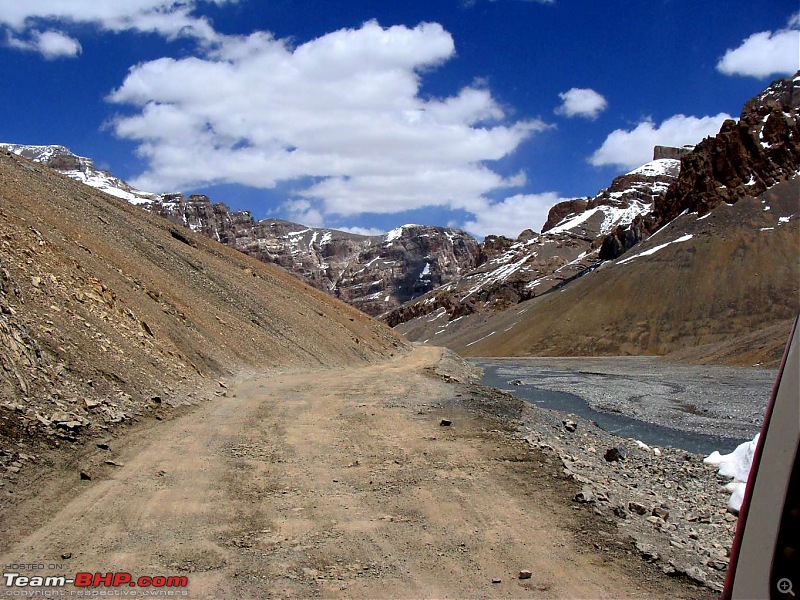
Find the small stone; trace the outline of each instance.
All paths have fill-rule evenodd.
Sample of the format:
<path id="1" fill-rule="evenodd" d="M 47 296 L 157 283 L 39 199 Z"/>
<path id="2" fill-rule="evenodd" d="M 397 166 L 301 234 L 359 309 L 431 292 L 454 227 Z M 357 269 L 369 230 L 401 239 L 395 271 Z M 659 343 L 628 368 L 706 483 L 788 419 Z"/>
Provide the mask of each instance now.
<path id="1" fill-rule="evenodd" d="M 577 428 L 577 424 L 575 421 L 568 419 L 564 419 L 566 420 L 562 420 L 562 424 L 563 424 L 565 429 L 569 432 L 574 432 Z"/>
<path id="2" fill-rule="evenodd" d="M 162 398 L 160 396 L 156 395 L 151 398 L 152 402 L 159 404 L 162 402 Z"/>
<path id="3" fill-rule="evenodd" d="M 667 521 L 669 517 L 669 511 L 662 507 L 655 507 L 652 511 L 652 515 L 661 519 Z"/>
<path id="4" fill-rule="evenodd" d="M 706 564 L 710 567 L 716 570 L 721 571 L 726 571 L 728 567 L 728 563 L 724 561 L 718 560 L 709 560 Z"/>
<path id="5" fill-rule="evenodd" d="M 686 575 L 691 579 L 701 584 L 705 584 L 707 580 L 706 574 L 697 566 L 691 566 L 686 571 Z"/>
<path id="6" fill-rule="evenodd" d="M 648 562 L 654 562 L 658 561 L 660 557 L 653 546 L 637 542 L 636 547 L 640 554 L 643 559 Z"/>
<path id="7" fill-rule="evenodd" d="M 613 511 L 614 513 L 618 518 L 625 519 L 628 517 L 628 513 L 623 506 L 619 505 L 618 505 L 614 507 Z"/>
<path id="8" fill-rule="evenodd" d="M 96 444 L 97 448 L 104 450 L 109 450 L 110 448 L 109 444 L 105 443 L 98 443 Z"/>
<path id="9" fill-rule="evenodd" d="M 637 502 L 632 501 L 628 503 L 628 509 L 632 512 L 640 515 L 644 515 L 648 512 L 645 506 Z"/>
<path id="10" fill-rule="evenodd" d="M 67 560 L 71 558 L 72 556 L 73 555 L 69 552 L 65 552 L 67 553 L 62 553 L 61 557 L 63 560 Z"/>
<path id="11" fill-rule="evenodd" d="M 618 447 L 614 447 L 606 450 L 604 454 L 604 459 L 608 462 L 616 462 L 624 459 L 625 455 L 624 451 Z"/>
<path id="12" fill-rule="evenodd" d="M 580 503 L 595 503 L 595 497 L 593 493 L 590 488 L 584 487 L 582 491 L 578 493 L 574 496 L 574 501 Z"/>
<path id="13" fill-rule="evenodd" d="M 521 570 L 518 575 L 518 578 L 522 580 L 523 579 L 530 579 L 532 576 L 532 571 L 528 570 Z"/>
<path id="14" fill-rule="evenodd" d="M 80 474 L 80 479 L 83 480 L 90 480 L 92 479 L 91 474 L 86 471 L 81 471 Z"/>
<path id="15" fill-rule="evenodd" d="M 448 419 L 441 419 L 440 424 L 440 426 L 445 427 L 450 426 L 452 425 L 452 421 Z"/>
<path id="16" fill-rule="evenodd" d="M 493 578 L 492 580 L 492 584 L 499 584 L 503 581 L 499 578 Z"/>

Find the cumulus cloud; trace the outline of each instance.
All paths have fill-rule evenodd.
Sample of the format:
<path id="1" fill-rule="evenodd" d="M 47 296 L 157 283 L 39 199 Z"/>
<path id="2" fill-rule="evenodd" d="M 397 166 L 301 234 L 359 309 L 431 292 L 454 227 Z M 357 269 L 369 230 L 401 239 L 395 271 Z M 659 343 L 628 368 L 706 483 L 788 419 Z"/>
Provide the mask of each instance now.
<path id="1" fill-rule="evenodd" d="M 594 90 L 587 88 L 572 88 L 566 92 L 560 93 L 559 96 L 563 102 L 554 112 L 569 117 L 582 117 L 590 119 L 596 119 L 599 114 L 607 108 L 607 101 L 603 96 Z"/>
<path id="2" fill-rule="evenodd" d="M 789 20 L 787 28 L 773 32 L 766 31 L 753 34 L 743 41 L 741 45 L 733 49 L 728 49 L 724 56 L 718 61 L 717 68 L 720 72 L 729 75 L 737 75 L 764 78 L 774 75 L 789 75 L 795 73 L 800 67 L 800 13 L 796 13 Z"/>
<path id="3" fill-rule="evenodd" d="M 716 135 L 724 121 L 733 117 L 725 113 L 720 113 L 714 116 L 695 117 L 679 114 L 671 117 L 658 125 L 651 119 L 645 120 L 629 131 L 618 129 L 609 134 L 599 149 L 590 157 L 589 162 L 595 166 L 616 165 L 629 169 L 634 169 L 652 160 L 654 146 L 659 145 L 677 147 L 696 144 L 706 137 Z"/>
<path id="4" fill-rule="evenodd" d="M 73 58 L 78 56 L 82 50 L 81 45 L 79 41 L 61 32 L 50 30 L 42 32 L 34 30 L 29 32 L 27 39 L 19 38 L 8 32 L 7 39 L 7 45 L 16 49 L 40 53 L 45 59 L 50 60 L 61 58 Z"/>
<path id="5" fill-rule="evenodd" d="M 365 213 L 395 213 L 431 206 L 470 209 L 484 207 L 487 192 L 524 184 L 524 175 L 502 176 L 486 165 L 508 155 L 533 134 L 548 126 L 539 120 L 510 121 L 487 88 L 472 85 L 447 98 L 420 97 L 421 76 L 455 55 L 453 37 L 438 24 L 384 28 L 374 21 L 357 28 L 339 30 L 295 47 L 264 32 L 244 37 L 227 37 L 202 57 L 156 60 L 133 67 L 122 85 L 109 96 L 110 101 L 133 109 L 132 114 L 117 117 L 111 125 L 119 137 L 139 142 L 138 151 L 150 167 L 132 183 L 143 189 L 158 190 L 230 183 L 270 189 L 281 183 L 296 184 L 297 190 L 285 209 L 302 222 L 318 225 L 325 215 L 349 216 Z"/>
<path id="6" fill-rule="evenodd" d="M 495 203 L 488 202 L 480 209 L 475 210 L 475 218 L 465 223 L 463 228 L 475 235 L 483 237 L 490 234 L 503 235 L 515 239 L 523 230 L 529 228 L 539 232 L 545 222 L 550 208 L 564 199 L 552 191 L 539 194 L 518 194 Z"/>
<path id="7" fill-rule="evenodd" d="M 27 0 L 0 2 L 0 27 L 5 30 L 7 45 L 17 49 L 38 51 L 46 58 L 77 55 L 80 51 L 80 43 L 65 33 L 66 29 L 80 25 L 89 25 L 109 32 L 136 31 L 143 33 L 155 33 L 170 39 L 181 37 L 192 37 L 207 45 L 218 41 L 220 36 L 206 19 L 193 14 L 201 0 L 116 0 L 107 2 L 95 0 Z M 237 0 L 203 0 L 207 3 L 223 4 Z M 40 33 L 42 26 L 49 27 L 48 31 Z"/>
<path id="8" fill-rule="evenodd" d="M 368 228 L 356 226 L 351 227 L 336 227 L 335 229 L 337 230 L 360 235 L 371 236 L 375 236 L 382 235 L 386 233 L 386 231 L 376 228 Z"/>

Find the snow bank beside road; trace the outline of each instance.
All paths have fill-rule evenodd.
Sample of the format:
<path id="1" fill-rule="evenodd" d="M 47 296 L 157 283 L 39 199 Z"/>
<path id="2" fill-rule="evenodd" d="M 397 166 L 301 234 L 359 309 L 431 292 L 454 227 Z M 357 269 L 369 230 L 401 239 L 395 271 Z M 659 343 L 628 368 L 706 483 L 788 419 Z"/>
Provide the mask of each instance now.
<path id="1" fill-rule="evenodd" d="M 717 450 L 704 459 L 705 463 L 717 466 L 720 475 L 731 477 L 732 481 L 726 485 L 726 489 L 732 492 L 728 505 L 728 510 L 737 514 L 741 507 L 749 474 L 751 469 L 753 457 L 760 434 L 756 434 L 752 441 L 741 443 L 731 454 L 721 455 Z"/>

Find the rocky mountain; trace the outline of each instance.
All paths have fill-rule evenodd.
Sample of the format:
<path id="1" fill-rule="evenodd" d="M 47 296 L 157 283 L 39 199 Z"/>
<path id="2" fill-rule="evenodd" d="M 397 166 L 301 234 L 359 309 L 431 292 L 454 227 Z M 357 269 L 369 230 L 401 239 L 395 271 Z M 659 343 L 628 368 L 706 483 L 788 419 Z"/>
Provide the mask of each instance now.
<path id="1" fill-rule="evenodd" d="M 12 445 L 35 438 L 40 433 L 53 440 L 73 440 L 82 432 L 97 433 L 145 414 L 161 415 L 180 398 L 206 398 L 225 391 L 223 380 L 242 371 L 367 363 L 403 351 L 407 344 L 390 329 L 349 306 L 298 281 L 273 265 L 268 265 L 70 179 L 9 152 L 0 152 L 0 379 L 0 456 Z"/>
<path id="2" fill-rule="evenodd" d="M 629 226 L 615 229 L 605 242 L 601 258 L 615 258 L 639 241 L 674 219 L 683 211 L 696 212 L 702 216 L 724 203 L 733 204 L 742 198 L 756 196 L 796 173 L 800 164 L 800 126 L 796 110 L 800 102 L 800 75 L 795 77 L 775 81 L 768 88 L 745 104 L 738 121 L 730 120 L 724 122 L 718 135 L 702 141 L 694 151 L 681 158 L 681 175 L 678 180 L 654 207 L 652 213 L 644 215 Z"/>
<path id="3" fill-rule="evenodd" d="M 389 321 L 411 339 L 430 340 L 469 355 L 538 355 L 667 354 L 693 361 L 718 360 L 740 364 L 777 363 L 792 321 L 800 309 L 800 268 L 797 251 L 800 246 L 800 134 L 797 127 L 800 110 L 800 76 L 778 81 L 746 104 L 738 122 L 726 122 L 717 136 L 704 140 L 695 149 L 680 156 L 680 167 L 670 166 L 674 180 L 652 197 L 651 207 L 609 228 L 601 228 L 586 252 L 593 260 L 565 285 L 550 285 L 547 292 L 498 312 L 464 311 L 453 319 L 445 305 L 434 314 L 413 314 L 408 306 L 403 308 L 411 318 Z M 594 217 L 589 200 L 584 211 L 582 204 L 557 208 L 553 221 L 562 220 L 541 237 L 560 232 L 567 223 L 574 234 L 577 226 Z M 613 186 L 599 196 L 613 196 Z M 441 290 L 429 294 L 433 304 Z"/>
<path id="4" fill-rule="evenodd" d="M 665 149 L 656 148 L 657 158 L 637 169 L 616 178 L 608 188 L 602 190 L 593 198 L 575 199 L 559 203 L 552 208 L 540 235 L 526 229 L 516 240 L 498 236 L 487 236 L 481 245 L 483 259 L 479 265 L 461 277 L 384 315 L 385 320 L 393 327 L 417 318 L 416 326 L 402 328 L 414 339 L 428 339 L 439 332 L 439 327 L 466 315 L 501 311 L 558 287 L 590 271 L 597 266 L 603 239 L 617 228 L 626 228 L 639 217 L 652 211 L 656 200 L 664 196 L 670 186 L 678 177 L 681 162 L 675 158 L 664 158 L 664 154 L 679 155 L 686 149 Z"/>
<path id="5" fill-rule="evenodd" d="M 45 146 L 38 146 L 1 143 L 0 148 L 37 163 L 42 164 L 84 184 L 134 204 L 145 204 L 157 200 L 159 195 L 137 190 L 122 180 L 105 171 L 96 168 L 93 159 L 77 156 L 64 146 L 51 145 Z"/>
<path id="6" fill-rule="evenodd" d="M 34 146 L 0 144 L 9 151 L 56 170 L 78 181 L 142 207 L 169 220 L 266 262 L 279 265 L 308 284 L 342 299 L 370 315 L 379 315 L 452 280 L 479 264 L 481 255 L 477 241 L 462 230 L 420 225 L 407 225 L 380 236 L 364 236 L 331 229 L 315 228 L 277 219 L 255 220 L 247 211 L 233 211 L 222 202 L 213 203 L 209 197 L 197 194 L 186 197 L 177 193 L 156 194 L 140 191 L 107 172 L 96 169 L 92 159 L 77 156 L 63 146 Z"/>
<path id="7" fill-rule="evenodd" d="M 456 278 L 480 262 L 480 250 L 476 240 L 461 230 L 419 225 L 406 225 L 379 236 L 364 236 L 331 229 L 314 228 L 278 219 L 254 220 L 248 212 L 232 211 L 222 203 L 211 204 L 209 197 L 196 195 L 187 198 L 174 194 L 145 205 L 150 211 L 163 216 L 177 224 L 181 224 L 265 262 L 277 264 L 307 283 L 345 301 L 370 315 L 378 315 Z"/>

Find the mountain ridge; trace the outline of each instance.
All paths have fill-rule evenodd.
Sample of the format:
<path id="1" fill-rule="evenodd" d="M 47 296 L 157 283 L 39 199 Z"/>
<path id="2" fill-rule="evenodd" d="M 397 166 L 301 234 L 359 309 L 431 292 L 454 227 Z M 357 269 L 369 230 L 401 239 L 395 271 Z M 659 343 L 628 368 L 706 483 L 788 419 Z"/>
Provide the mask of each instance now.
<path id="1" fill-rule="evenodd" d="M 187 198 L 181 193 L 156 194 L 139 190 L 107 172 L 96 169 L 92 159 L 75 155 L 63 146 L 28 146 L 20 144 L 0 144 L 9 151 L 56 170 L 80 182 L 142 207 L 171 221 L 269 263 L 277 264 L 307 283 L 349 303 L 370 315 L 376 316 L 459 276 L 461 272 L 477 265 L 482 258 L 477 240 L 460 229 L 408 224 L 381 235 L 369 236 L 327 228 L 316 228 L 273 218 L 255 220 L 248 211 L 233 211 L 223 202 L 212 202 L 208 196 L 196 193 Z"/>
<path id="2" fill-rule="evenodd" d="M 776 82 L 745 105 L 740 122 L 727 121 L 717 136 L 708 138 L 680 157 L 680 171 L 667 190 L 653 198 L 652 211 L 640 214 L 592 241 L 596 260 L 564 285 L 551 287 L 545 293 L 499 311 L 476 312 L 453 319 L 442 314 L 432 318 L 413 313 L 391 324 L 413 340 L 433 340 L 464 354 L 475 356 L 666 354 L 692 361 L 719 360 L 735 364 L 777 364 L 793 318 L 800 308 L 800 268 L 797 257 L 800 238 L 800 73 Z M 588 209 L 589 201 L 582 213 L 563 217 L 569 220 L 581 219 Z"/>

